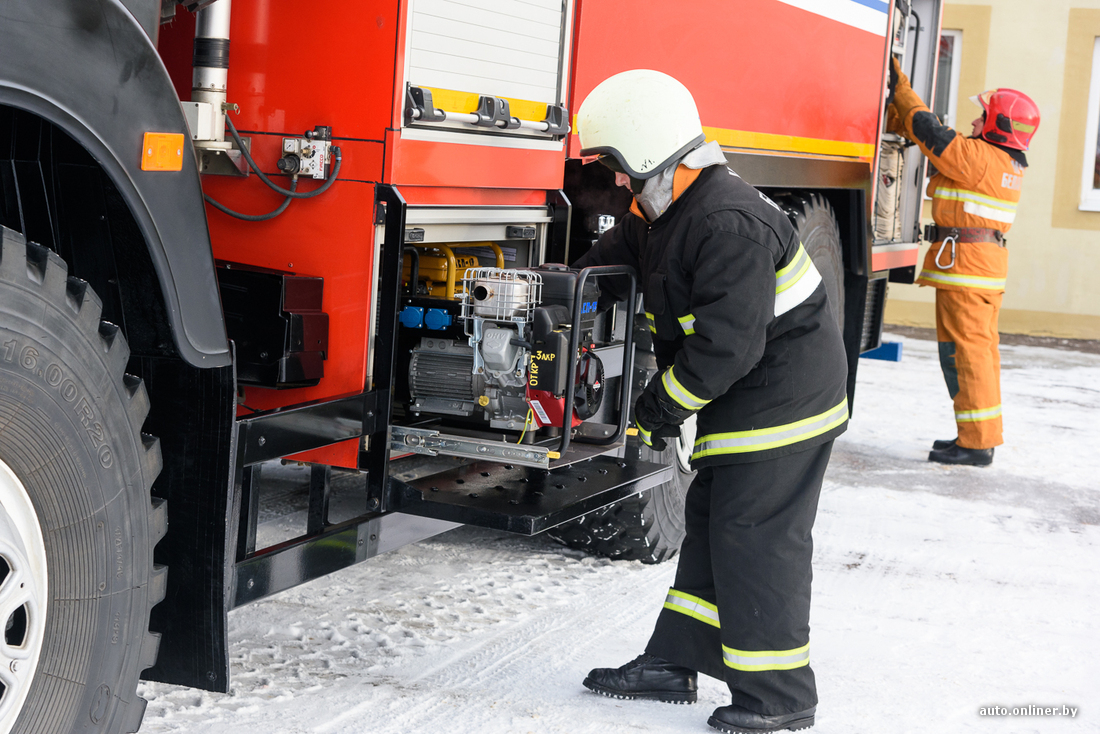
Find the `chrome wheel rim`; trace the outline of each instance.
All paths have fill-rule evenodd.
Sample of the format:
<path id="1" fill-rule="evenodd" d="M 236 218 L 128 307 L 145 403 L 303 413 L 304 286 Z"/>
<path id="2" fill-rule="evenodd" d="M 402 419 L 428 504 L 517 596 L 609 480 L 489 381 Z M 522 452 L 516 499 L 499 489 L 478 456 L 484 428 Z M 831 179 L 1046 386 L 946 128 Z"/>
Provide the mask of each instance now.
<path id="1" fill-rule="evenodd" d="M 0 734 L 5 734 L 11 730 L 25 703 L 41 653 L 45 627 L 48 593 L 46 553 L 43 537 L 32 502 L 21 481 L 4 462 L 0 460 L 0 577 L 0 624 L 4 632 L 0 639 L 0 717 Z"/>
<path id="2" fill-rule="evenodd" d="M 682 473 L 689 473 L 692 471 L 690 462 L 694 447 L 697 431 L 696 420 L 697 416 L 694 414 L 687 418 L 681 426 L 681 432 L 675 444 L 676 455 L 678 467 Z"/>

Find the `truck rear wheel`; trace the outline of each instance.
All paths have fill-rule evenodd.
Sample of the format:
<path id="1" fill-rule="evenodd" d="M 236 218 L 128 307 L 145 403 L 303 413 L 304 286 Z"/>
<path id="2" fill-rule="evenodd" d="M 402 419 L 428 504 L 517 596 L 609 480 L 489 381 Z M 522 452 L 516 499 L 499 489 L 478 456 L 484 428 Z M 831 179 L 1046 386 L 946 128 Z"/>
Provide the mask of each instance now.
<path id="1" fill-rule="evenodd" d="M 22 236 L 0 226 L 0 609 L 5 632 L 0 642 L 0 733 L 66 734 L 81 731 L 115 734 L 138 731 L 146 703 L 135 694 L 139 673 L 154 663 L 160 636 L 148 632 L 149 609 L 164 597 L 166 570 L 153 564 L 153 547 L 166 531 L 166 503 L 150 501 L 150 487 L 162 464 L 157 440 L 139 432 L 150 405 L 141 379 L 125 373 L 130 351 L 117 326 L 100 321 L 101 302 L 85 282 L 67 276 L 66 263 L 46 248 L 26 244 Z"/>
<path id="2" fill-rule="evenodd" d="M 615 559 L 640 561 L 644 563 L 660 563 L 674 557 L 679 550 L 685 535 L 684 518 L 684 504 L 687 491 L 696 474 L 689 467 L 695 439 L 695 421 L 693 416 L 686 422 L 677 441 L 669 440 L 667 448 L 661 452 L 653 451 L 635 437 L 628 439 L 626 450 L 628 458 L 675 467 L 673 478 L 658 486 L 600 509 L 549 531 L 550 537 L 572 548 Z M 658 371 L 648 330 L 643 317 L 639 328 L 635 329 L 635 383 L 640 390 Z"/>
<path id="3" fill-rule="evenodd" d="M 681 459 L 686 452 L 690 458 L 690 447 L 694 440 L 693 421 L 690 441 L 682 435 L 679 441 L 670 443 L 664 452 L 656 452 L 632 438 L 627 448 L 628 456 L 644 461 L 675 466 L 676 472 L 671 480 L 651 489 L 588 514 L 578 519 L 548 531 L 550 537 L 572 548 L 617 560 L 637 560 L 648 564 L 660 563 L 676 556 L 684 537 L 684 503 L 687 490 L 694 477 L 689 465 Z"/>

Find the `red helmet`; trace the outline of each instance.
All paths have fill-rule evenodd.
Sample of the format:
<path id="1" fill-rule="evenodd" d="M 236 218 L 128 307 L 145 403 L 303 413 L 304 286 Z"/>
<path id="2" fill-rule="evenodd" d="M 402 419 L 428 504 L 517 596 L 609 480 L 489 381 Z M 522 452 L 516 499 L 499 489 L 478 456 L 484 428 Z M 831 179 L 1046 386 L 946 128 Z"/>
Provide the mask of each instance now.
<path id="1" fill-rule="evenodd" d="M 988 141 L 1023 151 L 1028 150 L 1030 142 L 1040 123 L 1040 112 L 1034 101 L 1024 93 L 1011 89 L 1001 88 L 996 90 L 986 91 L 970 99 L 985 110 L 985 120 L 980 136 Z"/>

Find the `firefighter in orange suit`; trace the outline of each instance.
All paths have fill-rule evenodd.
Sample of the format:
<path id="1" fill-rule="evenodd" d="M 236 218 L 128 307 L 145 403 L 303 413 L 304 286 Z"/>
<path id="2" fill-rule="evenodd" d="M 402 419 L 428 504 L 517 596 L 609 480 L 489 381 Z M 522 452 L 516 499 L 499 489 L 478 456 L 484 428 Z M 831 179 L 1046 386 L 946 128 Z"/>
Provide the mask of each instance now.
<path id="1" fill-rule="evenodd" d="M 916 143 L 937 169 L 928 186 L 935 224 L 926 230 L 926 239 L 932 242 L 917 283 L 936 288 L 936 323 L 941 366 L 954 407 L 958 438 L 935 442 L 928 460 L 949 464 L 991 465 L 994 447 L 1003 443 L 999 373 L 998 316 L 1007 277 L 1008 257 L 1005 236 L 1014 221 L 1027 162 L 1025 153 L 1041 119 L 1036 104 L 1023 93 L 1009 89 L 990 90 L 972 99 L 983 107 L 983 115 L 973 122 L 973 135 L 967 139 L 941 123 L 913 91 L 895 58 L 892 77 L 893 100 L 888 111 L 888 129 Z"/>

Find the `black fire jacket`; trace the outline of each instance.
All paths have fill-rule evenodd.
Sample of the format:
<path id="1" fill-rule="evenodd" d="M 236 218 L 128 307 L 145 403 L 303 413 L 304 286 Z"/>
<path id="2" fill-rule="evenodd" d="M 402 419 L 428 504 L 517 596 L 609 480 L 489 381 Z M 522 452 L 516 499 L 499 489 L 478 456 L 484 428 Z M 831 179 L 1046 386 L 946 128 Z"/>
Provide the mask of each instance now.
<path id="1" fill-rule="evenodd" d="M 685 408 L 698 411 L 697 436 L 692 459 L 693 467 L 749 462 L 774 458 L 829 441 L 845 430 L 849 414 L 846 396 L 847 362 L 844 347 L 820 277 L 788 219 L 778 206 L 725 166 L 709 166 L 652 226 L 632 213 L 601 236 L 597 244 L 574 266 L 628 264 L 637 270 L 660 373 L 657 377 L 670 397 Z"/>

